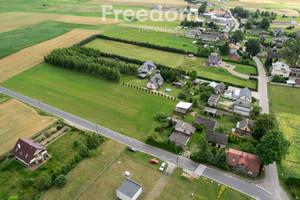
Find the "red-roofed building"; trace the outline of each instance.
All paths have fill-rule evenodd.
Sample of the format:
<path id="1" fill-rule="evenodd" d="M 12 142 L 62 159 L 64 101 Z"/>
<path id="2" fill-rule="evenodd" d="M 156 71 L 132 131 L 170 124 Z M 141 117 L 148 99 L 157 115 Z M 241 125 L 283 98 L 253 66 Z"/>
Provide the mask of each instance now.
<path id="1" fill-rule="evenodd" d="M 29 139 L 19 139 L 17 143 L 15 145 L 12 151 L 12 152 L 15 156 L 17 160 L 21 161 L 23 163 L 28 166 L 32 164 L 37 164 L 41 163 L 45 158 L 46 160 L 47 152 L 47 148 L 43 146 L 39 143 L 33 140 Z"/>
<path id="2" fill-rule="evenodd" d="M 248 153 L 233 149 L 230 148 L 228 152 L 227 160 L 227 164 L 232 166 L 236 167 L 238 172 L 244 174 L 248 175 L 252 177 L 257 177 L 260 171 L 261 162 L 258 156 Z"/>

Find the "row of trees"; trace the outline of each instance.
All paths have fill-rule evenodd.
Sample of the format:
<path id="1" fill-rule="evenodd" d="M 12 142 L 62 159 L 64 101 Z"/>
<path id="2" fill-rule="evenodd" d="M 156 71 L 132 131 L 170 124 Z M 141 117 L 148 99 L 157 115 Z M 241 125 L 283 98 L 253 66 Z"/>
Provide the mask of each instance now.
<path id="1" fill-rule="evenodd" d="M 188 21 L 185 17 L 184 21 L 181 21 L 180 25 L 186 27 L 192 27 L 190 28 L 195 27 L 202 27 L 203 23 L 202 22 L 192 21 Z"/>

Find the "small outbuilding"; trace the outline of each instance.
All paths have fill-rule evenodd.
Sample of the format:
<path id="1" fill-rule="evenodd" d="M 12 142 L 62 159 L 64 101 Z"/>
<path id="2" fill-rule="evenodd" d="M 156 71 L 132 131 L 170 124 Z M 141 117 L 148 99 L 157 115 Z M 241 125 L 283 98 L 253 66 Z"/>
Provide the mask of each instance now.
<path id="1" fill-rule="evenodd" d="M 182 115 L 186 115 L 192 108 L 192 103 L 184 102 L 179 102 L 176 106 L 174 110 L 174 113 L 177 114 Z"/>
<path id="2" fill-rule="evenodd" d="M 218 103 L 220 98 L 220 95 L 214 94 L 212 94 L 209 98 L 207 102 L 208 105 L 211 106 L 217 106 Z"/>
<path id="3" fill-rule="evenodd" d="M 222 133 L 214 132 L 209 132 L 209 130 L 206 134 L 206 139 L 215 143 L 217 148 L 218 148 L 224 149 L 226 147 L 228 140 L 228 138 L 229 136 Z"/>
<path id="4" fill-rule="evenodd" d="M 194 124 L 197 125 L 204 125 L 208 130 L 213 131 L 215 130 L 217 123 L 217 121 L 212 119 L 207 118 L 200 116 L 196 116 L 195 121 L 194 119 Z"/>
<path id="5" fill-rule="evenodd" d="M 118 199 L 123 200 L 134 200 L 138 199 L 138 198 L 142 193 L 142 186 L 134 181 L 128 178 L 116 191 L 116 195 Z"/>
<path id="6" fill-rule="evenodd" d="M 210 116 L 214 117 L 221 118 L 223 117 L 224 113 L 221 112 L 216 109 L 211 108 L 207 107 L 205 107 L 203 111 L 204 114 Z"/>

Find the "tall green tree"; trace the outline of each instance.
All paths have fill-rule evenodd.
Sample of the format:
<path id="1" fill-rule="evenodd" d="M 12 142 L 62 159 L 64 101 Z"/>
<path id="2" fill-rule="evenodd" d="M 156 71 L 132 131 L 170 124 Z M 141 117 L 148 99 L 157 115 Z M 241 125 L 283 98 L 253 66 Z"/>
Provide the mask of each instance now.
<path id="1" fill-rule="evenodd" d="M 300 37 L 295 37 L 297 38 L 291 38 L 287 40 L 284 44 L 284 47 L 281 52 L 283 56 L 287 60 L 291 67 L 300 67 Z"/>
<path id="2" fill-rule="evenodd" d="M 272 164 L 275 160 L 279 165 L 281 162 L 285 157 L 288 153 L 288 149 L 290 145 L 290 142 L 284 137 L 283 133 L 277 130 L 272 130 L 274 131 L 268 132 L 262 139 L 261 137 L 260 143 L 256 146 L 258 157 L 259 155 L 260 159 L 264 165 Z"/>
<path id="3" fill-rule="evenodd" d="M 260 27 L 263 29 L 268 30 L 268 29 L 270 26 L 270 22 L 268 18 L 263 18 L 260 24 Z"/>
<path id="4" fill-rule="evenodd" d="M 194 70 L 189 73 L 190 78 L 192 81 L 196 79 L 197 77 L 197 71 Z"/>
<path id="5" fill-rule="evenodd" d="M 95 133 L 90 133 L 92 134 L 88 134 L 87 137 L 87 148 L 90 149 L 94 149 L 99 146 L 100 142 L 99 141 L 99 136 Z"/>
<path id="6" fill-rule="evenodd" d="M 246 48 L 246 52 L 247 51 L 249 56 L 254 56 L 259 53 L 261 49 L 260 50 L 260 45 L 259 40 L 255 39 L 249 39 L 245 44 Z"/>
<path id="7" fill-rule="evenodd" d="M 254 122 L 253 127 L 253 133 L 252 135 L 255 139 L 260 140 L 264 135 L 275 127 L 275 119 L 274 115 L 270 114 L 266 114 L 264 113 L 259 115 Z"/>
<path id="8" fill-rule="evenodd" d="M 231 38 L 234 42 L 238 42 L 242 41 L 244 37 L 244 33 L 240 30 L 236 30 L 231 37 Z"/>
<path id="9" fill-rule="evenodd" d="M 198 9 L 198 13 L 202 14 L 205 13 L 206 7 L 207 7 L 207 3 L 205 2 L 203 3 L 202 3 L 200 7 Z"/>
<path id="10" fill-rule="evenodd" d="M 229 55 L 230 50 L 228 42 L 225 43 L 219 47 L 220 53 L 225 56 Z"/>
<path id="11" fill-rule="evenodd" d="M 192 157 L 196 160 L 202 162 L 208 162 L 211 156 L 211 152 L 210 147 L 207 140 L 206 139 L 204 135 L 203 135 L 199 143 L 199 151 L 194 153 L 193 153 Z"/>

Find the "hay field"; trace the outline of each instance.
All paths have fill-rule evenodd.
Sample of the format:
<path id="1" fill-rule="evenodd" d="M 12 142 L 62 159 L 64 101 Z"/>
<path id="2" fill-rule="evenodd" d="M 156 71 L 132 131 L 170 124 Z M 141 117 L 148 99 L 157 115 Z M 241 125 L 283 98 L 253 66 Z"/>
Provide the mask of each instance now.
<path id="1" fill-rule="evenodd" d="M 18 138 L 30 138 L 38 132 L 49 126 L 57 120 L 54 117 L 42 116 L 39 115 L 36 110 L 14 99 L 12 99 L 0 104 L 0 155 L 12 149 Z"/>
<path id="2" fill-rule="evenodd" d="M 6 13 L 0 13 L 0 33 L 18 29 L 23 29 L 39 23 L 51 20 L 58 17 L 60 15 L 52 14 L 30 13 L 22 12 L 21 12 L 10 12 Z"/>
<path id="3" fill-rule="evenodd" d="M 0 60 L 0 83 L 5 81 L 14 76 L 42 62 L 43 61 L 43 57 L 49 53 L 56 48 L 67 47 L 77 43 L 95 34 L 101 33 L 99 32 L 101 31 L 75 29 L 58 37 L 38 44 L 24 49 L 10 55 Z"/>
<path id="4" fill-rule="evenodd" d="M 150 1 L 146 0 L 91 0 L 85 3 L 88 4 L 104 4 L 115 5 L 113 4 L 120 5 L 126 5 L 145 6 L 153 6 L 160 5 L 170 7 L 185 7 L 189 4 L 183 0 L 154 0 Z"/>
<path id="5" fill-rule="evenodd" d="M 53 19 L 53 21 L 55 21 L 67 23 L 79 24 L 92 25 L 100 25 L 107 24 L 120 23 L 124 20 L 117 20 L 110 18 L 102 19 L 104 18 L 98 17 L 87 17 L 81 16 L 67 15 L 63 15 L 63 16 Z"/>

